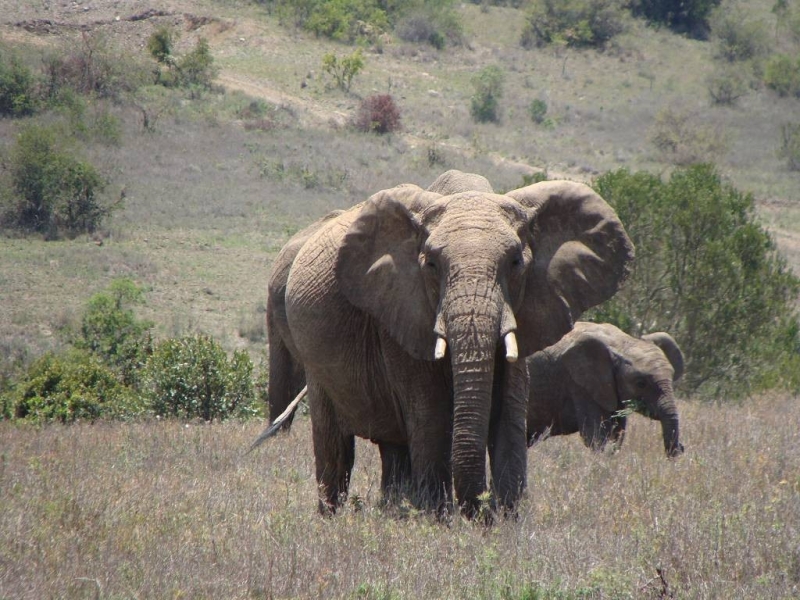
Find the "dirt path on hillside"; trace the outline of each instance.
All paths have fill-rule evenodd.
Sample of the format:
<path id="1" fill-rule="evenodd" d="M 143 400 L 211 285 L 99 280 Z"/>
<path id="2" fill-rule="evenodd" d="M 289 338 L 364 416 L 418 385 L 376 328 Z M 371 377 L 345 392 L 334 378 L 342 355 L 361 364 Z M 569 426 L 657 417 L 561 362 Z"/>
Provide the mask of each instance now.
<path id="1" fill-rule="evenodd" d="M 348 119 L 348 115 L 339 111 L 327 110 L 311 102 L 297 96 L 288 94 L 269 86 L 258 80 L 227 70 L 222 70 L 215 81 L 229 90 L 237 90 L 249 96 L 265 100 L 273 105 L 289 109 L 300 121 L 302 127 L 322 127 L 339 128 L 345 126 Z"/>

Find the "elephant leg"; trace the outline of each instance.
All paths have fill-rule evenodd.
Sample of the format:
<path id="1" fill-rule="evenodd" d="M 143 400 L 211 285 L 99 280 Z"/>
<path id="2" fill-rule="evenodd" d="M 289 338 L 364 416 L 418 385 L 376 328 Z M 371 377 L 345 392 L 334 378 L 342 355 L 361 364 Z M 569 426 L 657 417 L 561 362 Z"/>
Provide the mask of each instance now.
<path id="1" fill-rule="evenodd" d="M 319 512 L 327 516 L 335 513 L 337 509 L 346 499 L 349 482 L 354 462 L 355 446 L 355 436 L 341 432 L 331 400 L 319 386 L 309 381 L 308 390 L 312 422 L 312 434 L 315 458 L 316 476 L 320 498 L 319 503 Z"/>
<path id="2" fill-rule="evenodd" d="M 450 512 L 453 494 L 452 486 L 451 453 L 452 435 L 450 425 L 449 403 L 443 399 L 440 405 L 427 405 L 417 410 L 409 433 L 410 441 L 409 446 L 413 479 L 412 500 L 415 505 L 427 510 L 432 510 L 441 515 Z"/>
<path id="3" fill-rule="evenodd" d="M 384 497 L 387 501 L 394 499 L 406 492 L 411 484 L 411 476 L 412 472 L 410 454 L 408 446 L 388 443 L 379 443 L 382 466 L 382 473 L 381 486 Z"/>
<path id="4" fill-rule="evenodd" d="M 582 440 L 586 446 L 596 451 L 603 450 L 612 432 L 612 425 L 611 416 L 604 411 L 598 406 L 593 403 L 585 403 L 581 408 L 578 414 L 579 430 Z"/>
<path id="5" fill-rule="evenodd" d="M 526 417 L 529 380 L 524 361 L 517 363 L 508 363 L 503 355 L 497 359 L 497 372 L 503 375 L 494 387 L 492 417 L 490 424 L 488 446 L 494 494 L 504 510 L 513 512 L 526 486 L 527 458 L 527 440 Z"/>

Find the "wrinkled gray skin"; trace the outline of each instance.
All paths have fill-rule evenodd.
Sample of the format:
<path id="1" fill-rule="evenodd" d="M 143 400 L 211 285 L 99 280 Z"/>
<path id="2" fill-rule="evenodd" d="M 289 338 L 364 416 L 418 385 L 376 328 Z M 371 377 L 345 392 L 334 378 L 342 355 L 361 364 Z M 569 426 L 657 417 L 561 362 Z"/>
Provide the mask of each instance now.
<path id="1" fill-rule="evenodd" d="M 662 332 L 647 335 L 640 339 L 630 336 L 613 325 L 579 322 L 561 340 L 527 359 L 531 381 L 527 422 L 529 444 L 546 435 L 564 435 L 579 432 L 585 444 L 593 449 L 602 449 L 609 440 L 621 445 L 626 425 L 626 417 L 615 413 L 626 408 L 624 401 L 635 401 L 634 406 L 637 411 L 661 422 L 665 450 L 668 456 L 676 456 L 684 452 L 679 437 L 679 421 L 672 384 L 683 374 L 683 357 L 679 346 L 669 334 Z"/>
<path id="2" fill-rule="evenodd" d="M 288 327 L 285 309 L 285 293 L 290 268 L 297 254 L 308 239 L 329 220 L 341 214 L 342 210 L 332 212 L 295 234 L 285 245 L 274 262 L 271 276 L 268 283 L 267 326 L 269 341 L 269 357 L 270 377 L 268 385 L 269 411 L 270 422 L 274 422 L 305 385 L 305 372 L 299 361 Z M 453 170 L 449 170 L 439 176 L 426 190 L 440 194 L 447 195 L 469 191 L 477 191 L 493 193 L 493 188 L 487 179 L 481 175 Z M 289 430 L 293 419 L 293 414 L 283 423 L 283 429 Z M 404 459 L 409 458 L 406 450 Z"/>
<path id="3" fill-rule="evenodd" d="M 345 497 L 354 458 L 354 435 L 378 442 L 382 458 L 384 490 L 397 480 L 410 480 L 416 502 L 438 507 L 451 499 L 452 484 L 461 507 L 471 517 L 486 486 L 485 455 L 488 448 L 494 491 L 502 505 L 512 509 L 525 486 L 527 381 L 525 364 L 506 357 L 506 333 L 515 332 L 520 358 L 553 343 L 567 331 L 581 312 L 611 296 L 625 276 L 634 250 L 613 210 L 587 186 L 570 182 L 545 182 L 501 195 L 491 193 L 487 181 L 481 190 L 442 194 L 407 185 L 379 192 L 364 203 L 315 225 L 308 236 L 298 234 L 297 249 L 286 250 L 279 258 L 289 277 L 275 273 L 269 291 L 282 297 L 270 300 L 270 350 L 285 348 L 284 359 L 270 365 L 283 368 L 289 391 L 277 395 L 270 414 L 277 415 L 299 385 L 302 372 L 307 380 L 321 513 L 333 513 Z M 453 183 L 435 188 L 446 192 Z"/>

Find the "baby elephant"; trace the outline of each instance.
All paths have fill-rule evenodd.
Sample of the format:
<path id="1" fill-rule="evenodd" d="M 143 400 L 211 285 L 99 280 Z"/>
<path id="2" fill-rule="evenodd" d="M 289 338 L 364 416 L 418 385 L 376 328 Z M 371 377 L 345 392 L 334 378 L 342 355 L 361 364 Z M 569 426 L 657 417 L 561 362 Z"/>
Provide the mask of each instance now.
<path id="1" fill-rule="evenodd" d="M 563 435 L 579 432 L 585 444 L 594 449 L 602 449 L 608 441 L 621 443 L 626 424 L 625 409 L 629 406 L 634 410 L 661 422 L 665 449 L 668 456 L 676 456 L 684 452 L 679 437 L 679 421 L 673 390 L 673 382 L 679 379 L 683 371 L 683 358 L 680 348 L 671 336 L 662 332 L 646 335 L 639 339 L 628 335 L 613 325 L 579 322 L 560 341 L 529 357 L 527 362 L 531 381 L 527 418 L 528 445 L 547 435 Z"/>

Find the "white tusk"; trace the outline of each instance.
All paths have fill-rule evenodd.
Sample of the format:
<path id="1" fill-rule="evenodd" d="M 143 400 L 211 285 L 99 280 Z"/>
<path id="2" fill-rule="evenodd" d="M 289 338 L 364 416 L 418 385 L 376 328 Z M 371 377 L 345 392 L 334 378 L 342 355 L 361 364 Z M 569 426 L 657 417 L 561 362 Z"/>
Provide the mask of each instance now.
<path id="1" fill-rule="evenodd" d="M 510 330 L 506 335 L 504 339 L 506 348 L 506 357 L 507 361 L 513 363 L 517 361 L 519 356 L 516 338 L 514 332 Z"/>
<path id="2" fill-rule="evenodd" d="M 444 357 L 446 350 L 447 345 L 446 341 L 443 337 L 439 336 L 436 342 L 434 354 L 434 359 L 439 360 Z"/>

